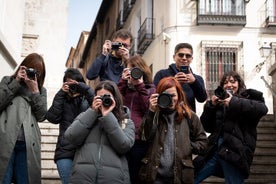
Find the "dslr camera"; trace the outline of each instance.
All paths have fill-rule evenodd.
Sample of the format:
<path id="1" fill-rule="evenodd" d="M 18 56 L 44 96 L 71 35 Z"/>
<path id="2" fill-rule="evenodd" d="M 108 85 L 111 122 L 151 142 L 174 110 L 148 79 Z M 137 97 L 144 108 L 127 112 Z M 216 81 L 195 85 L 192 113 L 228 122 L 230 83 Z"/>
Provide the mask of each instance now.
<path id="1" fill-rule="evenodd" d="M 31 80 L 34 80 L 37 73 L 37 71 L 33 68 L 26 68 L 25 70 L 28 78 Z"/>
<path id="2" fill-rule="evenodd" d="M 234 92 L 231 90 L 225 90 L 220 86 L 219 86 L 215 89 L 214 93 L 216 97 L 217 96 L 220 100 L 223 100 L 229 97 L 228 91 L 229 92 L 232 94 Z"/>
<path id="3" fill-rule="evenodd" d="M 122 43 L 120 42 L 112 42 L 111 47 L 112 50 L 119 50 L 120 47 L 122 47 Z"/>
<path id="4" fill-rule="evenodd" d="M 131 69 L 131 73 L 130 74 L 132 78 L 136 80 L 140 79 L 143 75 L 143 71 L 139 68 L 137 67 L 135 67 Z"/>
<path id="5" fill-rule="evenodd" d="M 108 94 L 104 94 L 104 95 L 99 97 L 100 100 L 101 98 L 103 106 L 106 107 L 110 107 L 111 106 L 113 102 L 110 95 Z"/>
<path id="6" fill-rule="evenodd" d="M 80 93 L 81 91 L 78 85 L 79 84 L 70 84 L 69 87 L 69 92 L 72 93 Z"/>
<path id="7" fill-rule="evenodd" d="M 165 109 L 170 107 L 172 103 L 172 97 L 174 96 L 168 93 L 164 92 L 158 96 L 158 98 L 157 103 L 159 107 Z"/>

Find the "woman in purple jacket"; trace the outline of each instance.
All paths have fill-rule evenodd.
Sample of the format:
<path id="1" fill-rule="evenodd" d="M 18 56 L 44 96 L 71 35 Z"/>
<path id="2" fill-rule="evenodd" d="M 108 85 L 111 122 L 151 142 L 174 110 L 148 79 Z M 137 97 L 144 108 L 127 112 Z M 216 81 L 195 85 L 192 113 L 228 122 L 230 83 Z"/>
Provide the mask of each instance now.
<path id="1" fill-rule="evenodd" d="M 130 176 L 132 184 L 135 183 L 141 183 L 138 176 L 139 171 L 141 163 L 141 160 L 146 152 L 147 148 L 147 143 L 141 139 L 139 135 L 139 131 L 142 120 L 144 115 L 147 110 L 148 106 L 148 101 L 151 94 L 155 93 L 155 87 L 152 81 L 152 74 L 149 68 L 146 63 L 141 56 L 136 55 L 127 60 L 126 64 L 126 68 L 123 70 L 122 77 L 119 81 L 118 87 L 123 97 L 123 101 L 125 106 L 129 108 L 131 112 L 131 118 L 134 122 L 135 126 L 135 141 L 134 145 L 128 154 L 128 157 Z"/>

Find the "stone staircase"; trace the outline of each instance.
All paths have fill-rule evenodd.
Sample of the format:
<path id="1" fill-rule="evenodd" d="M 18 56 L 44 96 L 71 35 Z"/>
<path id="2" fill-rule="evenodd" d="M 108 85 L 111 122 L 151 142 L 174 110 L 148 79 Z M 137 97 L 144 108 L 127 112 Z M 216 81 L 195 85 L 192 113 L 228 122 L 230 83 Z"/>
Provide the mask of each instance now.
<path id="1" fill-rule="evenodd" d="M 54 151 L 56 146 L 57 138 L 59 131 L 59 126 L 46 121 L 44 122 L 39 124 L 42 136 L 41 141 L 41 155 L 42 163 L 41 161 L 42 169 L 42 184 L 60 184 L 62 183 L 59 177 L 59 175 L 56 166 L 53 159 L 54 157 Z"/>
<path id="2" fill-rule="evenodd" d="M 268 115 L 262 119 L 258 126 L 258 130 L 257 145 L 255 152 L 253 163 L 251 170 L 250 178 L 246 180 L 245 184 L 276 184 L 276 123 L 273 117 Z M 48 122 L 44 122 L 40 124 L 42 136 L 42 184 L 61 184 L 61 183 L 56 167 L 56 165 L 53 160 L 57 137 L 59 130 L 58 125 L 55 125 Z M 207 179 L 201 184 L 223 184 L 224 180 L 220 178 L 215 177 L 211 177 Z"/>
<path id="3" fill-rule="evenodd" d="M 257 144 L 256 149 L 254 155 L 253 163 L 250 171 L 251 173 L 249 177 L 245 182 L 245 184 L 276 184 L 276 122 L 273 116 L 267 115 L 261 121 L 258 125 L 257 130 L 258 135 L 257 136 Z M 220 178 L 216 177 L 210 177 L 202 182 L 202 184 L 223 184 L 224 180 Z"/>

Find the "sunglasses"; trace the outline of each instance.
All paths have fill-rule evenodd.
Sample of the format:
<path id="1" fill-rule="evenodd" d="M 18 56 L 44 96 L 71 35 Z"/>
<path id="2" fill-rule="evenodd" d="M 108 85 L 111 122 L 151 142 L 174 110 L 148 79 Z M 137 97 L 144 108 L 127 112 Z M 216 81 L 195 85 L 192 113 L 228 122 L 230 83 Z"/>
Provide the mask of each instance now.
<path id="1" fill-rule="evenodd" d="M 189 59 L 193 56 L 190 54 L 180 53 L 176 54 L 179 56 L 177 57 L 183 58 L 185 55 L 186 59 Z"/>

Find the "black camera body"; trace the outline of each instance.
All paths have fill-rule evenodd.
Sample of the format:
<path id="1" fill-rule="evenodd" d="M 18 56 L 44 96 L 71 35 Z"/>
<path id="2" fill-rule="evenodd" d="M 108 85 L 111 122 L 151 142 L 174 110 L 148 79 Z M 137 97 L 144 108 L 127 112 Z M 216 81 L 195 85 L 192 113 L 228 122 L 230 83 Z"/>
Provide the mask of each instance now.
<path id="1" fill-rule="evenodd" d="M 113 102 L 110 95 L 108 94 L 104 94 L 104 95 L 99 97 L 100 100 L 101 98 L 103 106 L 106 107 L 110 107 L 111 106 Z"/>
<path id="2" fill-rule="evenodd" d="M 119 50 L 120 47 L 122 47 L 122 43 L 120 42 L 112 42 L 111 45 L 111 49 L 114 50 Z"/>
<path id="3" fill-rule="evenodd" d="M 232 94 L 233 93 L 232 90 L 225 90 L 220 86 L 219 86 L 215 89 L 214 93 L 216 97 L 217 96 L 220 100 L 223 100 L 229 97 L 228 91 L 229 92 Z"/>
<path id="4" fill-rule="evenodd" d="M 172 98 L 173 96 L 171 94 L 164 92 L 158 96 L 158 98 L 157 103 L 160 108 L 166 109 L 170 107 L 172 103 Z"/>
<path id="5" fill-rule="evenodd" d="M 72 93 L 80 93 L 80 89 L 78 84 L 70 84 L 69 87 L 69 92 Z"/>
<path id="6" fill-rule="evenodd" d="M 137 67 L 135 67 L 131 69 L 131 73 L 130 74 L 132 78 L 136 80 L 140 79 L 143 75 L 143 71 L 139 68 Z"/>
<path id="7" fill-rule="evenodd" d="M 28 78 L 31 80 L 34 80 L 37 73 L 37 71 L 35 69 L 31 68 L 26 68 L 25 70 Z"/>

